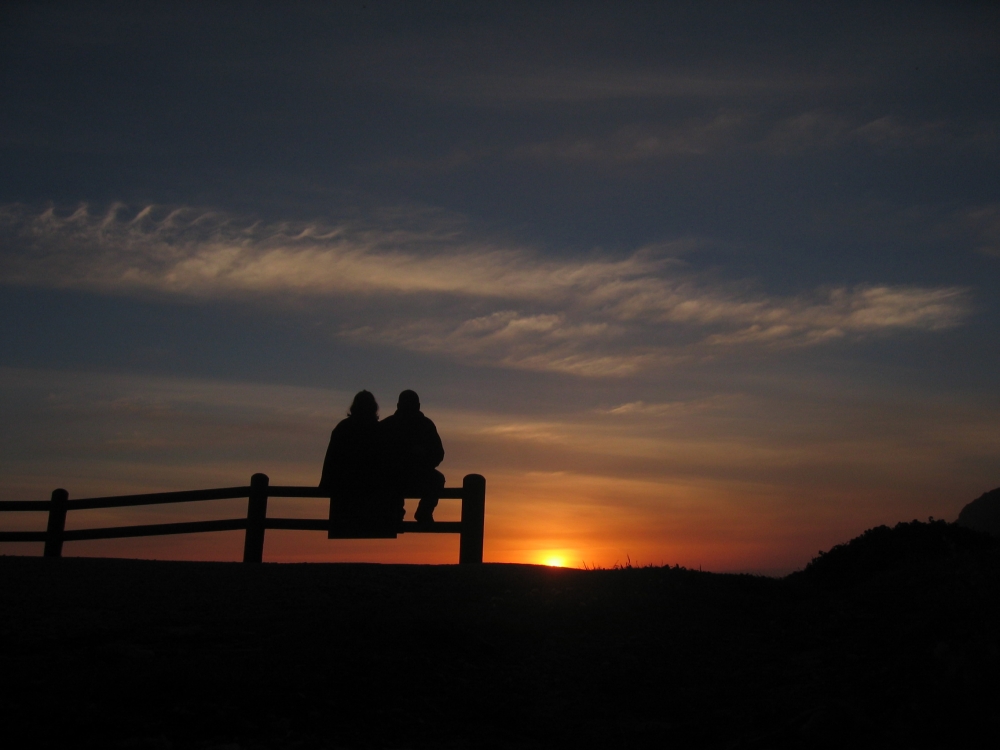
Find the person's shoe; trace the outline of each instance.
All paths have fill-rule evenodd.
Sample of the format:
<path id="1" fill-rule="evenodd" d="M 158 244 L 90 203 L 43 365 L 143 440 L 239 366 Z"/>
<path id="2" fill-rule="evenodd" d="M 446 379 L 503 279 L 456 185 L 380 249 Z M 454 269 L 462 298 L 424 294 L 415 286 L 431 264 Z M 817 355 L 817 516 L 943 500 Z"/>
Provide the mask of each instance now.
<path id="1" fill-rule="evenodd" d="M 418 507 L 414 515 L 415 521 L 422 524 L 429 524 L 434 522 L 433 511 L 431 510 L 422 509 Z"/>

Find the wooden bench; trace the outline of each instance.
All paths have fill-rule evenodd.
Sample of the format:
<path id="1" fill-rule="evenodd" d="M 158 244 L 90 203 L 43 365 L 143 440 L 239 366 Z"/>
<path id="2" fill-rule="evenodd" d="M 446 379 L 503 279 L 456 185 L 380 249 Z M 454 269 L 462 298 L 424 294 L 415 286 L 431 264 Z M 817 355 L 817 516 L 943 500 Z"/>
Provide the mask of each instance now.
<path id="1" fill-rule="evenodd" d="M 243 563 L 258 563 L 262 561 L 265 530 L 273 529 L 331 531 L 329 519 L 271 518 L 267 516 L 268 497 L 322 498 L 329 501 L 329 492 L 315 487 L 293 486 L 270 486 L 267 474 L 253 474 L 249 486 L 149 494 L 105 497 L 70 500 L 66 489 L 55 489 L 49 501 L 0 501 L 0 511 L 44 511 L 48 513 L 47 531 L 0 531 L 0 542 L 44 542 L 44 557 L 62 557 L 63 542 L 74 541 L 234 530 L 245 529 Z M 249 498 L 246 518 L 205 521 L 66 530 L 66 514 L 71 510 L 124 507 L 239 498 Z M 332 538 L 394 538 L 401 533 L 460 533 L 459 564 L 477 564 L 482 562 L 485 506 L 485 478 L 476 474 L 465 475 L 461 488 L 443 488 L 440 498 L 462 500 L 460 521 L 422 524 L 412 521 L 400 521 L 397 528 L 359 537 L 346 529 L 342 535 L 334 528 Z"/>

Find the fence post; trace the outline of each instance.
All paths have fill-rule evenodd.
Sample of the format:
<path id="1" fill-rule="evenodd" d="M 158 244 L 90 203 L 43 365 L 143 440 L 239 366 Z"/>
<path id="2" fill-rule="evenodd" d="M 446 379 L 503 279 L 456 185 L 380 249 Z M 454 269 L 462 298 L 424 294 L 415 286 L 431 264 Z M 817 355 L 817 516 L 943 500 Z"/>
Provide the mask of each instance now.
<path id="1" fill-rule="evenodd" d="M 463 496 L 462 501 L 460 547 L 459 564 L 481 564 L 483 560 L 483 551 L 485 508 L 485 497 L 486 481 L 483 476 L 476 474 L 465 475 L 463 482 Z"/>
<path id="2" fill-rule="evenodd" d="M 67 512 L 68 494 L 67 489 L 54 489 L 51 495 L 44 551 L 44 557 L 61 557 L 66 516 Z"/>
<path id="3" fill-rule="evenodd" d="M 262 562 L 268 494 L 269 477 L 262 473 L 256 473 L 251 478 L 247 516 L 247 526 L 246 530 L 243 563 L 253 562 L 258 563 Z"/>

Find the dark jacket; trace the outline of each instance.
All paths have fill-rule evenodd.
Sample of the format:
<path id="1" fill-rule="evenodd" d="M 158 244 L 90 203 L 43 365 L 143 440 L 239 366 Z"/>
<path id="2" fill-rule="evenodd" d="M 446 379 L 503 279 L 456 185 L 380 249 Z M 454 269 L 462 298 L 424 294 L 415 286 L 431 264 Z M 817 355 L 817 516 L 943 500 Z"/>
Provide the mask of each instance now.
<path id="1" fill-rule="evenodd" d="M 323 467 L 320 487 L 335 493 L 355 495 L 375 489 L 384 473 L 381 456 L 379 425 L 377 418 L 348 417 L 337 424 L 332 432 Z"/>
<path id="2" fill-rule="evenodd" d="M 443 460 L 445 454 L 441 440 L 433 422 L 419 411 L 409 412 L 402 412 L 398 411 L 377 424 L 386 458 L 388 472 L 396 480 L 419 476 L 433 471 Z"/>

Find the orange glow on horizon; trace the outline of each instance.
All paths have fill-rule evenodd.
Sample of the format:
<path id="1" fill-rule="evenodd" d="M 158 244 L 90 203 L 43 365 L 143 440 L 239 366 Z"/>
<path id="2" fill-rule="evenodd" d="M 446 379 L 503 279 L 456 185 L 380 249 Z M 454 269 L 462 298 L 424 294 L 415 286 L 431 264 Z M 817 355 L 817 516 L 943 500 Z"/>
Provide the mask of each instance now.
<path id="1" fill-rule="evenodd" d="M 677 410 L 664 437 L 636 410 L 610 416 L 604 411 L 572 418 L 514 418 L 489 412 L 433 411 L 450 454 L 443 468 L 449 488 L 460 486 L 464 475 L 478 472 L 487 478 L 484 562 L 609 569 L 617 565 L 675 565 L 708 571 L 783 574 L 804 566 L 817 552 L 853 538 L 869 527 L 929 516 L 955 518 L 962 504 L 996 483 L 983 473 L 956 478 L 940 469 L 969 445 L 992 446 L 991 411 L 966 425 L 962 412 L 926 411 L 927 423 L 940 424 L 939 443 L 955 447 L 938 461 L 923 443 L 910 445 L 899 434 L 869 437 L 838 447 L 807 441 L 792 446 L 747 433 L 709 430 L 722 416 L 751 424 L 762 423 L 752 401 L 725 403 L 691 413 Z M 39 436 L 39 467 L 7 463 L 0 500 L 45 500 L 54 486 L 66 486 L 72 499 L 246 485 L 253 472 L 264 470 L 273 485 L 315 485 L 329 428 L 339 415 L 309 410 L 331 393 L 313 389 L 122 377 L 110 382 L 52 375 L 18 371 L 0 376 L 6 390 L 23 395 L 41 381 L 41 394 L 84 388 L 77 396 L 89 416 L 128 394 L 126 403 L 169 403 L 167 411 L 114 409 L 70 442 L 89 446 L 95 435 L 112 447 L 121 431 L 159 435 L 145 459 L 64 455 Z M 460 539 L 454 534 L 403 534 L 394 540 L 329 540 L 324 533 L 271 529 L 265 536 L 264 559 L 269 562 L 344 562 L 456 564 Z M 238 562 L 242 557 L 243 533 L 230 532 L 67 542 L 64 555 Z M 248 512 L 246 498 L 205 502 L 72 511 L 66 529 L 241 518 Z M 321 498 L 269 498 L 269 517 L 323 519 L 329 503 Z M 44 514 L 6 513 L 0 519 L 3 530 L 45 530 Z M 190 420 L 199 408 L 212 415 L 225 406 L 218 430 L 192 437 Z M 269 425 L 250 457 L 235 459 L 218 451 L 250 451 L 244 420 Z M 446 498 L 434 513 L 437 521 L 460 521 L 461 502 Z M 4 542 L 0 554 L 41 554 L 41 543 Z M 60 434 L 58 413 L 45 433 Z M 407 503 L 407 518 L 412 518 L 416 500 Z"/>
<path id="2" fill-rule="evenodd" d="M 873 508 L 870 518 L 859 518 L 859 498 L 836 498 L 825 518 L 816 512 L 798 517 L 740 511 L 763 490 L 738 483 L 596 477 L 565 472 L 489 473 L 484 561 L 541 565 L 557 568 L 611 568 L 618 564 L 673 565 L 718 572 L 784 573 L 803 566 L 816 551 L 849 539 L 881 521 Z M 348 562 L 452 564 L 458 561 L 458 535 L 403 534 L 396 540 L 329 540 L 321 533 L 275 529 L 267 531 L 263 559 L 269 562 Z M 237 561 L 242 558 L 243 534 L 231 532 L 68 542 L 64 555 L 158 559 Z M 236 517 L 246 514 L 246 500 L 235 499 L 190 506 L 145 506 L 125 509 L 73 511 L 67 522 L 67 529 Z M 322 518 L 327 508 L 323 499 L 271 498 L 267 515 L 274 517 Z M 87 487 L 78 494 L 100 496 L 148 488 L 136 485 Z M 460 501 L 443 500 L 436 515 L 439 521 L 459 520 Z M 0 546 L 5 554 L 41 554 L 41 545 L 13 543 Z M 13 518 L 24 530 L 45 528 L 41 518 Z M 223 486 L 229 477 L 201 479 L 200 484 Z M 291 472 L 287 484 L 307 481 Z"/>

